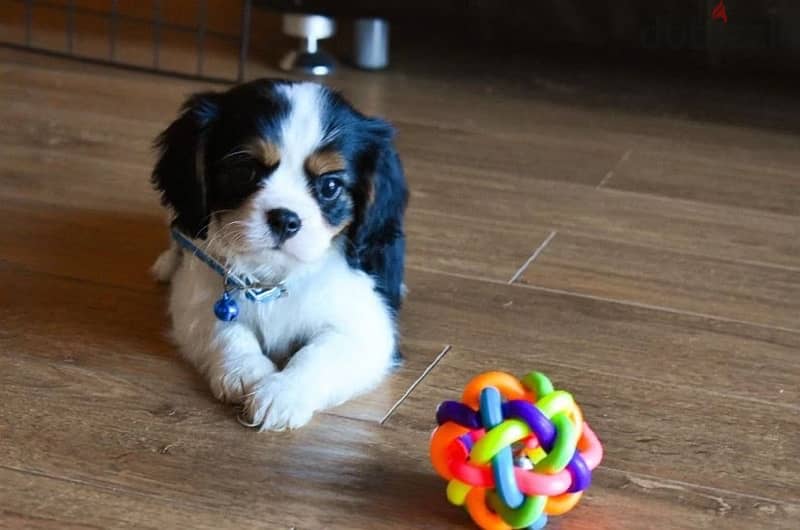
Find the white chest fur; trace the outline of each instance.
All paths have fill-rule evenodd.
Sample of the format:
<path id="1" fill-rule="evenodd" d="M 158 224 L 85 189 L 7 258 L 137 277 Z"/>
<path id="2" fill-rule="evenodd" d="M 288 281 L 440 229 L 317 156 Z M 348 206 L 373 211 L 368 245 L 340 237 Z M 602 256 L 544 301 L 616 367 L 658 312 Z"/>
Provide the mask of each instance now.
<path id="1" fill-rule="evenodd" d="M 306 423 L 314 412 L 340 403 L 375 386 L 388 371 L 395 347 L 395 333 L 391 314 L 374 287 L 374 280 L 364 273 L 350 268 L 341 252 L 333 248 L 328 255 L 312 267 L 297 269 L 286 281 L 289 296 L 261 304 L 239 297 L 240 316 L 234 323 L 216 320 L 211 307 L 222 294 L 222 278 L 200 261 L 187 254 L 180 260 L 172 277 L 169 309 L 173 325 L 173 336 L 185 357 L 208 378 L 213 392 L 222 400 L 244 403 L 247 420 L 266 429 L 294 428 Z M 283 370 L 276 369 L 285 363 Z"/>

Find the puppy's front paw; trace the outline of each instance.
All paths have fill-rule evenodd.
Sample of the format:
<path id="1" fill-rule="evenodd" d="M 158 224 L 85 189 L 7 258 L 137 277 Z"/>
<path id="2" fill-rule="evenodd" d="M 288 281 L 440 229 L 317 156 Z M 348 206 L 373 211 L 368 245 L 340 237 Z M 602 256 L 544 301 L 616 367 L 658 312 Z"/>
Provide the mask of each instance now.
<path id="1" fill-rule="evenodd" d="M 246 395 L 252 392 L 255 386 L 275 370 L 274 364 L 261 354 L 249 357 L 237 359 L 235 362 L 230 360 L 213 366 L 209 371 L 208 376 L 210 388 L 214 396 L 221 401 L 227 403 L 239 404 L 244 403 Z"/>
<path id="2" fill-rule="evenodd" d="M 290 376 L 280 373 L 275 373 L 266 377 L 258 383 L 245 399 L 243 417 L 246 425 L 257 427 L 261 430 L 282 431 L 288 429 L 295 429 L 301 427 L 310 421 L 314 411 L 313 403 L 309 397 L 309 389 L 304 387 Z"/>

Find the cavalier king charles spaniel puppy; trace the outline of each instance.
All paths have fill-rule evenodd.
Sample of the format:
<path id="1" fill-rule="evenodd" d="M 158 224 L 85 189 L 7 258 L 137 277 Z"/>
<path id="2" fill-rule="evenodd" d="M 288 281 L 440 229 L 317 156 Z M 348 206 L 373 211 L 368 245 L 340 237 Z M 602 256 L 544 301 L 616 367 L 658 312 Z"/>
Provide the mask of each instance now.
<path id="1" fill-rule="evenodd" d="M 157 259 L 153 269 L 158 279 L 171 282 L 169 305 L 173 336 L 184 356 L 204 375 L 217 399 L 243 406 L 241 422 L 266 430 L 293 429 L 308 423 L 314 412 L 335 406 L 376 386 L 400 358 L 397 343 L 396 319 L 403 294 L 404 243 L 403 218 L 408 196 L 403 170 L 393 142 L 393 129 L 387 122 L 361 114 L 338 94 L 316 83 L 259 79 L 220 93 L 197 93 L 183 105 L 180 115 L 156 140 L 159 155 L 151 179 L 172 214 L 173 245 Z"/>

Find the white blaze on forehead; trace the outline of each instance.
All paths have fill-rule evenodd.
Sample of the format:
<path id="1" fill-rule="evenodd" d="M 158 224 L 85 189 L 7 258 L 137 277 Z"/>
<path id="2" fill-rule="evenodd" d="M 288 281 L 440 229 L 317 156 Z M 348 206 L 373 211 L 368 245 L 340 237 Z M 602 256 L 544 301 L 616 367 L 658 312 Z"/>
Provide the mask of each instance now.
<path id="1" fill-rule="evenodd" d="M 289 100 L 290 111 L 281 128 L 281 163 L 285 162 L 293 168 L 301 168 L 307 156 L 320 147 L 323 137 L 322 110 L 323 104 L 322 100 L 323 96 L 322 89 L 319 85 L 311 83 L 301 83 L 292 85 L 282 85 L 276 89 Z"/>
<path id="2" fill-rule="evenodd" d="M 284 243 L 283 250 L 304 261 L 310 261 L 321 255 L 330 244 L 331 233 L 327 228 L 318 204 L 309 189 L 305 169 L 305 160 L 320 147 L 324 136 L 322 123 L 323 93 L 320 86 L 312 83 L 301 83 L 290 85 L 281 85 L 275 89 L 289 101 L 290 110 L 281 127 L 280 152 L 279 165 L 267 180 L 263 190 L 257 193 L 253 204 L 258 210 L 265 211 L 278 208 L 284 208 L 294 211 L 301 218 L 302 226 L 299 232 Z"/>
<path id="3" fill-rule="evenodd" d="M 292 85 L 281 85 L 276 88 L 288 100 L 290 108 L 288 115 L 281 124 L 280 157 L 279 165 L 267 181 L 265 186 L 266 194 L 274 207 L 286 208 L 296 211 L 302 219 L 308 217 L 312 210 L 320 213 L 315 199 L 310 195 L 305 169 L 305 161 L 319 146 L 322 136 L 322 129 L 320 107 L 321 90 L 319 85 L 308 83 L 301 83 Z"/>

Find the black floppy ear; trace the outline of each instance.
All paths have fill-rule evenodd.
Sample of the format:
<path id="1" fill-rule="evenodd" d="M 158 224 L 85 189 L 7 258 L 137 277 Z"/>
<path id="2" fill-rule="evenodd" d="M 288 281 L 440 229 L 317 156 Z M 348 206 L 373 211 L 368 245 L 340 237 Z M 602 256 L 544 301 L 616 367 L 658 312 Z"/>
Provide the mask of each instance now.
<path id="1" fill-rule="evenodd" d="M 362 132 L 367 135 L 364 144 L 366 148 L 358 160 L 359 186 L 358 209 L 350 234 L 350 260 L 376 280 L 376 288 L 385 298 L 389 306 L 395 310 L 399 309 L 402 299 L 405 246 L 403 219 L 408 199 L 408 193 L 402 166 L 393 142 L 394 130 L 387 122 L 367 117 L 362 125 Z"/>
<path id="2" fill-rule="evenodd" d="M 155 143 L 159 156 L 151 177 L 154 187 L 160 191 L 163 204 L 172 208 L 174 215 L 174 224 L 189 236 L 205 238 L 209 214 L 207 205 L 206 186 L 204 171 L 204 139 L 207 131 L 213 122 L 218 112 L 218 94 L 209 92 L 193 95 L 183 104 L 179 117 L 157 137 Z"/>

